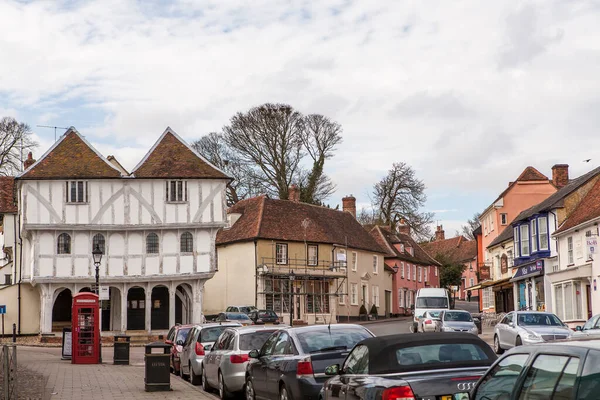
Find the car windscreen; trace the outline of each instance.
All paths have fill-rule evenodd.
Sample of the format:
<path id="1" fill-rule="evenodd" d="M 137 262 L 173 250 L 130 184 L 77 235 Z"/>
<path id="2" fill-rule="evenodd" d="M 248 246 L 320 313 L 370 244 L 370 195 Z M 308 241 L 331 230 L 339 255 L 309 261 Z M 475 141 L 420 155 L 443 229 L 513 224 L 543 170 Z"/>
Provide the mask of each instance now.
<path id="1" fill-rule="evenodd" d="M 418 297 L 416 303 L 415 308 L 448 308 L 448 298 L 444 297 Z"/>
<path id="2" fill-rule="evenodd" d="M 240 335 L 239 346 L 241 350 L 246 350 L 261 349 L 264 344 L 269 337 L 273 334 L 274 330 L 262 330 L 260 331 L 247 333 Z"/>
<path id="3" fill-rule="evenodd" d="M 246 313 L 246 314 L 250 312 L 252 310 L 248 307 L 240 307 L 239 310 L 240 312 L 245 313 Z"/>
<path id="4" fill-rule="evenodd" d="M 483 364 L 487 365 L 491 365 L 495 359 L 491 349 L 486 352 L 481 346 L 475 343 L 439 343 L 435 344 L 425 344 L 399 348 L 395 349 L 393 356 L 389 362 L 393 365 L 382 367 L 390 372 L 406 370 L 447 368 L 452 364 L 457 364 L 478 366 Z"/>
<path id="5" fill-rule="evenodd" d="M 176 339 L 176 343 L 180 340 L 185 342 L 189 332 L 190 332 L 191 328 L 182 328 L 178 330 Z"/>
<path id="6" fill-rule="evenodd" d="M 518 314 L 517 322 L 519 326 L 564 326 L 558 317 L 552 314 L 536 313 L 526 313 L 522 314 Z"/>
<path id="7" fill-rule="evenodd" d="M 312 353 L 322 351 L 351 349 L 359 342 L 364 339 L 371 337 L 368 331 L 362 328 L 353 328 L 333 329 L 329 330 L 327 326 L 317 328 L 299 332 L 298 331 L 297 336 L 303 351 L 306 353 Z"/>
<path id="8" fill-rule="evenodd" d="M 473 320 L 470 314 L 469 313 L 461 312 L 445 312 L 444 315 L 444 321 L 468 322 L 472 322 Z"/>
<path id="9" fill-rule="evenodd" d="M 211 342 L 215 342 L 217 339 L 221 334 L 227 327 L 225 326 L 217 326 L 213 327 L 203 328 L 200 333 L 200 340 L 198 340 L 202 343 Z"/>
<path id="10" fill-rule="evenodd" d="M 273 311 L 260 311 L 262 312 L 258 312 L 258 317 L 261 318 L 277 318 L 277 314 Z"/>
<path id="11" fill-rule="evenodd" d="M 247 320 L 248 318 L 249 317 L 245 314 L 241 313 L 228 313 L 227 315 L 226 313 L 226 318 L 230 320 Z"/>

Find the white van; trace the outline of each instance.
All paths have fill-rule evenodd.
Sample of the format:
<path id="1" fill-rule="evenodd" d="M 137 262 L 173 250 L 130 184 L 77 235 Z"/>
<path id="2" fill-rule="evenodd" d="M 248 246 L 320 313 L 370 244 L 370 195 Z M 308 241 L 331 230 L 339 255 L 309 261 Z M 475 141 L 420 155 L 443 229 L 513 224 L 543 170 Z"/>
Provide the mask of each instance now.
<path id="1" fill-rule="evenodd" d="M 442 288 L 422 288 L 418 290 L 415 300 L 414 309 L 413 323 L 410 330 L 415 333 L 418 332 L 418 326 L 419 318 L 422 318 L 426 311 L 439 310 L 448 310 L 451 308 L 450 295 L 449 290 Z"/>

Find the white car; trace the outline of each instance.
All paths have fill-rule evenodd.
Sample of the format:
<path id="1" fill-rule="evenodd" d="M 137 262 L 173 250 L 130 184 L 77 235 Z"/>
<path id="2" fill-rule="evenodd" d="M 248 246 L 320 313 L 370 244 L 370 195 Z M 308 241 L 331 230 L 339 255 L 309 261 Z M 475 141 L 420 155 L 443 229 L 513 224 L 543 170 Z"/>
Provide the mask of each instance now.
<path id="1" fill-rule="evenodd" d="M 423 317 L 419 318 L 418 327 L 419 332 L 435 332 L 439 331 L 439 324 L 440 320 L 439 317 L 442 310 L 431 310 L 424 313 Z"/>
<path id="2" fill-rule="evenodd" d="M 600 314 L 597 314 L 588 320 L 583 327 L 580 326 L 576 327 L 576 330 L 573 335 L 575 337 L 598 336 L 600 336 Z"/>

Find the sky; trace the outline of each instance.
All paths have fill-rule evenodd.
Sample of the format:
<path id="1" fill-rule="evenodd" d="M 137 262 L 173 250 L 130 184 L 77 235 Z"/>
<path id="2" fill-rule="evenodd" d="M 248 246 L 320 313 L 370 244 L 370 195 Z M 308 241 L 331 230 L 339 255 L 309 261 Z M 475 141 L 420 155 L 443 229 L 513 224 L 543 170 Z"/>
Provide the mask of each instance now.
<path id="1" fill-rule="evenodd" d="M 600 1 L 350 1 L 206 0 L 144 1 L 122 0 L 84 1 L 24 1 L 0 0 L 0 116 L 11 116 L 30 125 L 40 145 L 33 156 L 39 157 L 54 141 L 54 130 L 36 126 L 76 127 L 103 155 L 114 155 L 128 170 L 137 164 L 168 125 L 189 142 L 226 125 L 233 114 L 267 102 L 287 103 L 304 114 L 320 113 L 338 122 L 343 126 L 343 143 L 325 167 L 338 189 L 328 202 L 334 206 L 351 193 L 357 198 L 358 208 L 369 205 L 373 186 L 397 160 L 410 164 L 427 186 L 428 200 L 423 210 L 435 212 L 435 219 L 450 236 L 473 214 L 484 209 L 530 164 L 551 178 L 551 165 L 567 162 L 572 178 L 600 165 L 600 78 Z"/>

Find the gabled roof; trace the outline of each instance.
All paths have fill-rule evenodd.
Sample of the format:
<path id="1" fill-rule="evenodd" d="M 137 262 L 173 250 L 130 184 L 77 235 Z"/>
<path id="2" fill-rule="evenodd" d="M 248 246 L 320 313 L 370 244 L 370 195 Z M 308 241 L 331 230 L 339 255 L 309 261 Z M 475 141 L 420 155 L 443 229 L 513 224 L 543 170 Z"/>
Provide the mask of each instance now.
<path id="1" fill-rule="evenodd" d="M 600 167 L 599 167 L 579 177 L 570 181 L 567 185 L 563 187 L 543 201 L 534 206 L 533 206 L 528 209 L 521 212 L 513 221 L 513 223 L 520 221 L 525 220 L 538 213 L 550 211 L 550 210 L 563 207 L 565 198 L 585 184 L 594 177 L 600 173 Z"/>
<path id="2" fill-rule="evenodd" d="M 16 177 L 20 179 L 69 179 L 73 178 L 92 179 L 121 178 L 121 172 L 106 159 L 89 143 L 79 133 L 75 128 L 71 127 L 66 132 L 44 155 L 26 170 Z"/>
<path id="3" fill-rule="evenodd" d="M 232 179 L 196 152 L 168 126 L 167 128 L 158 140 L 138 165 L 133 169 L 132 174 L 137 178 L 161 178 L 184 179 Z"/>
<path id="4" fill-rule="evenodd" d="M 228 214 L 242 214 L 231 228 L 220 230 L 217 235 L 217 245 L 222 245 L 259 239 L 332 244 L 345 245 L 349 248 L 360 249 L 380 253 L 386 253 L 371 236 L 350 213 L 294 201 L 271 199 L 265 196 L 259 196 L 238 202 L 228 210 Z"/>
<path id="5" fill-rule="evenodd" d="M 14 189 L 15 177 L 0 177 L 0 213 L 17 213 L 17 207 L 15 203 L 14 194 Z"/>
<path id="6" fill-rule="evenodd" d="M 472 260 L 477 257 L 477 246 L 475 240 L 469 240 L 462 236 L 458 236 L 453 238 L 424 243 L 423 242 L 423 247 L 427 253 L 434 257 L 442 256 L 452 263 L 461 263 Z"/>
<path id="7" fill-rule="evenodd" d="M 430 265 L 442 265 L 433 258 L 410 236 L 397 232 L 393 232 L 390 226 L 376 226 L 371 227 L 369 231 L 380 246 L 387 250 L 386 258 L 395 258 L 412 263 L 429 266 Z M 402 252 L 395 247 L 394 244 L 404 244 L 405 248 L 405 252 Z M 406 249 L 409 246 L 413 248 L 414 257 Z"/>
<path id="8" fill-rule="evenodd" d="M 584 223 L 587 221 L 600 217 L 600 180 L 598 180 L 592 188 L 578 205 L 576 208 L 560 227 L 555 232 L 555 234 L 560 233 Z"/>
<path id="9" fill-rule="evenodd" d="M 488 249 L 496 246 L 500 244 L 513 239 L 514 237 L 514 233 L 513 226 L 509 225 L 487 246 Z"/>

